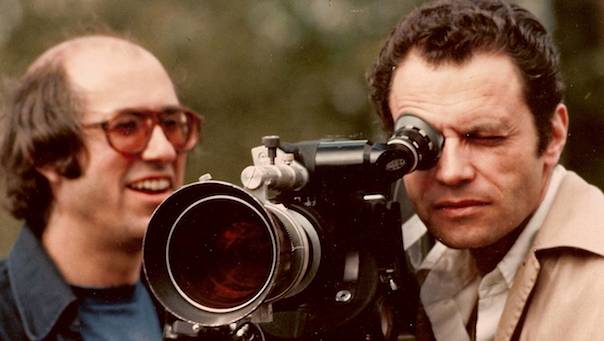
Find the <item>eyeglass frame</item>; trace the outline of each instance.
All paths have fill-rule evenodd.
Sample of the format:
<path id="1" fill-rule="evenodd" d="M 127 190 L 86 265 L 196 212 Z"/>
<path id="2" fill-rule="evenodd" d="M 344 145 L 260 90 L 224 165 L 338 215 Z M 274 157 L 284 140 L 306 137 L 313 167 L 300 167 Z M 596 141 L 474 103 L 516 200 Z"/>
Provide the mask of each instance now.
<path id="1" fill-rule="evenodd" d="M 143 153 L 152 137 L 152 133 L 154 128 L 159 125 L 162 132 L 171 145 L 178 154 L 187 152 L 195 148 L 200 139 L 202 126 L 205 118 L 200 114 L 184 106 L 178 105 L 165 106 L 160 109 L 136 108 L 126 108 L 118 110 L 109 118 L 98 122 L 82 123 L 80 125 L 82 129 L 100 128 L 103 130 L 106 140 L 110 147 L 118 153 L 128 157 L 136 157 Z M 128 152 L 120 150 L 114 146 L 110 138 L 109 123 L 121 115 L 128 113 L 143 116 L 150 116 L 152 120 L 151 131 L 142 149 L 137 152 Z M 191 131 L 188 134 L 197 134 L 196 141 L 184 149 L 178 150 L 169 139 L 162 127 L 158 115 L 168 113 L 171 111 L 182 111 L 193 122 Z"/>

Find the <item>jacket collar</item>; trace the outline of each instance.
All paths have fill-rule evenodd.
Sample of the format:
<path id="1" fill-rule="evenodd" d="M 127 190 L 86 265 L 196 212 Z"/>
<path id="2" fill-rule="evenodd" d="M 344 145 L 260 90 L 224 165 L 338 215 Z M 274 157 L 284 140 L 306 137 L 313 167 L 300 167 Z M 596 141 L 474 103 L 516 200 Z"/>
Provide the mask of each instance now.
<path id="1" fill-rule="evenodd" d="M 35 340 L 45 339 L 64 314 L 73 309 L 77 309 L 76 298 L 71 289 L 65 282 L 58 270 L 49 257 L 39 240 L 28 227 L 24 226 L 7 259 L 8 275 L 12 284 L 12 291 L 15 298 L 17 308 L 25 329 L 28 338 Z"/>
<path id="2" fill-rule="evenodd" d="M 598 188 L 589 184 L 572 171 L 568 171 L 561 184 L 557 195 L 539 233 L 534 243 L 534 248 L 537 252 L 543 250 L 565 247 L 581 249 L 604 257 L 604 222 L 601 211 L 604 206 L 604 196 Z"/>
<path id="3" fill-rule="evenodd" d="M 568 171 L 564 177 L 551 207 L 524 263 L 519 268 L 505 305 L 504 312 L 500 320 L 495 340 L 511 340 L 519 331 L 518 324 L 526 310 L 526 305 L 538 279 L 541 266 L 539 259 L 543 251 L 558 249 L 579 249 L 599 255 L 604 257 L 604 222 L 601 218 L 601 211 L 604 206 L 604 196 L 598 188 L 587 183 L 574 172 Z"/>

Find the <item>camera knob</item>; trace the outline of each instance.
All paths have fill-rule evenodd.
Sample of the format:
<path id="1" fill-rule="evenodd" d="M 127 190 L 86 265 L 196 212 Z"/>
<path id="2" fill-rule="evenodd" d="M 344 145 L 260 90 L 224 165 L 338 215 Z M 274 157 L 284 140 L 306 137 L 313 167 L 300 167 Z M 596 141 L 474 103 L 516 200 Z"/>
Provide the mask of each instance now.
<path id="1" fill-rule="evenodd" d="M 277 149 L 280 145 L 280 137 L 276 135 L 271 135 L 267 136 L 262 137 L 262 144 L 266 147 L 268 151 L 268 155 L 270 162 L 271 166 L 275 164 L 275 160 L 277 153 Z"/>
<path id="2" fill-rule="evenodd" d="M 264 181 L 264 175 L 260 168 L 255 166 L 248 166 L 242 171 L 241 176 L 241 181 L 245 188 L 252 190 L 258 189 L 262 185 Z"/>

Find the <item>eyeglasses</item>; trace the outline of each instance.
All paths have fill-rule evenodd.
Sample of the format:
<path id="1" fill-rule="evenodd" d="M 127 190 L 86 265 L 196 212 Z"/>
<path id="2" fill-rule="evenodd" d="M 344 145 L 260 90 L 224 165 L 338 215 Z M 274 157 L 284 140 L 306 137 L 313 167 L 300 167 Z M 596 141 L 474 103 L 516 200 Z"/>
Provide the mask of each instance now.
<path id="1" fill-rule="evenodd" d="M 155 126 L 159 125 L 168 141 L 170 142 L 177 153 L 181 153 L 193 149 L 198 142 L 201 128 L 202 119 L 200 115 L 182 107 L 165 107 L 160 111 L 129 109 L 121 110 L 108 120 L 94 123 L 82 124 L 82 128 L 102 128 L 111 147 L 118 152 L 127 156 L 137 156 L 145 150 L 150 140 Z"/>

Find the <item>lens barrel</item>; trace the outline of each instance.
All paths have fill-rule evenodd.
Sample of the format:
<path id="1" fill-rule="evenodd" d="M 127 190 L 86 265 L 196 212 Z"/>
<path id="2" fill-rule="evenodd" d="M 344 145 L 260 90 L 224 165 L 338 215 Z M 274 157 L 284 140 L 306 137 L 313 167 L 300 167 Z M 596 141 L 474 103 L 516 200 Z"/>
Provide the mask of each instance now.
<path id="1" fill-rule="evenodd" d="M 262 304 L 300 292 L 309 284 L 316 273 L 320 257 L 320 244 L 312 225 L 302 214 L 288 209 L 281 205 L 263 203 L 239 187 L 219 181 L 203 181 L 186 186 L 174 193 L 157 208 L 150 222 L 144 242 L 144 270 L 152 292 L 167 310 L 181 319 L 206 326 L 220 326 L 235 322 L 251 314 Z"/>

